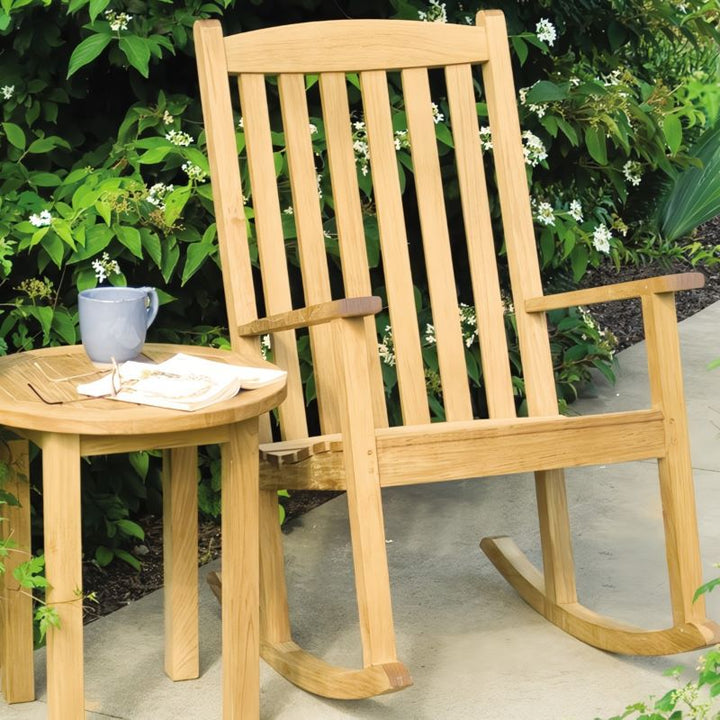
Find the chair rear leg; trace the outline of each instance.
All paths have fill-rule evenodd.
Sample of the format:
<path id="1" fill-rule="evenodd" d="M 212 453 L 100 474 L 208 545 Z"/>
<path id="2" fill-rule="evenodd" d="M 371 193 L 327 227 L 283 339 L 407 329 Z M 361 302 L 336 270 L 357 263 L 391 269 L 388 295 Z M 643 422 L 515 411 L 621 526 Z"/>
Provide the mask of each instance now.
<path id="1" fill-rule="evenodd" d="M 0 576 L 0 674 L 3 695 L 7 703 L 31 702 L 35 699 L 34 685 L 32 600 L 29 594 L 24 593 L 12 575 L 14 568 L 30 558 L 31 550 L 29 464 L 29 446 L 26 440 L 14 440 L 0 446 L 0 462 L 7 462 L 10 469 L 4 488 L 18 499 L 19 506 L 3 505 L 4 522 L 0 523 L 0 539 L 11 538 L 17 548 L 11 551 L 5 562 L 6 573 Z"/>

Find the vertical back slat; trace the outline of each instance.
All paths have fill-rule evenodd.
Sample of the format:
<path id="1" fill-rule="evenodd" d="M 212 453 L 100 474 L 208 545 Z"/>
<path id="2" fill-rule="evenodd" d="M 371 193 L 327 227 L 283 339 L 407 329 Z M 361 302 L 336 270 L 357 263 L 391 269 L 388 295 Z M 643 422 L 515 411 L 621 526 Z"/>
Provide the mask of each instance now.
<path id="1" fill-rule="evenodd" d="M 456 160 L 475 305 L 487 404 L 491 418 L 514 417 L 516 413 L 514 401 L 504 320 L 504 312 L 499 282 L 496 257 L 479 132 L 471 65 L 448 66 L 445 72 Z"/>
<path id="2" fill-rule="evenodd" d="M 507 37 L 503 16 L 499 13 L 487 12 L 478 14 L 478 22 L 485 25 L 491 59 L 483 65 L 483 75 L 489 114 L 497 179 L 512 289 L 529 411 L 530 415 L 552 415 L 558 413 L 558 409 L 546 321 L 543 313 L 526 313 L 524 303 L 527 297 L 540 296 L 543 292 L 540 275 L 518 115 L 511 67 L 508 60 Z"/>
<path id="3" fill-rule="evenodd" d="M 325 73 L 320 76 L 320 90 L 337 229 L 345 292 L 348 297 L 372 295 L 372 290 L 365 238 L 352 136 L 346 77 L 344 73 Z M 368 317 L 365 321 L 373 410 L 376 427 L 386 427 L 388 423 L 380 361 L 377 349 L 377 335 L 374 317 Z"/>
<path id="4" fill-rule="evenodd" d="M 238 79 L 248 160 L 248 167 L 255 211 L 255 223 L 266 308 L 269 314 L 285 312 L 292 309 L 292 304 L 277 186 L 275 182 L 275 173 L 265 81 L 262 75 L 241 75 Z M 281 432 L 284 439 L 293 439 L 307 436 L 308 432 L 296 340 L 294 330 L 275 334 L 273 338 L 273 349 L 275 362 L 288 372 L 286 400 L 279 407 Z"/>
<path id="5" fill-rule="evenodd" d="M 472 419 L 472 412 L 453 264 L 432 110 L 428 73 L 426 69 L 412 69 L 401 72 L 411 149 L 429 292 L 432 310 L 446 419 L 450 421 Z"/>
<path id="6" fill-rule="evenodd" d="M 310 305 L 332 300 L 327 259 L 325 247 L 316 172 L 309 127 L 310 123 L 308 110 L 304 76 L 299 74 L 286 74 L 278 76 L 278 83 L 288 159 L 299 255 L 306 303 Z M 310 328 L 310 336 L 321 428 L 324 433 L 338 432 L 340 428 L 335 394 L 337 387 L 333 362 L 333 336 L 331 327 L 326 324 Z"/>
<path id="7" fill-rule="evenodd" d="M 389 303 L 402 415 L 405 424 L 422 424 L 430 421 L 415 304 L 404 217 L 393 134 L 386 74 L 382 71 L 368 71 L 360 74 L 371 167 L 385 277 L 386 290 Z"/>
<path id="8" fill-rule="evenodd" d="M 230 338 L 234 349 L 258 351 L 257 341 L 238 337 L 237 325 L 257 318 L 257 314 L 246 230 L 232 107 L 225 55 L 225 46 L 220 23 L 197 24 L 194 29 L 199 80 L 214 196 L 214 203 L 222 267 L 234 269 L 225 273 L 223 281 Z"/>

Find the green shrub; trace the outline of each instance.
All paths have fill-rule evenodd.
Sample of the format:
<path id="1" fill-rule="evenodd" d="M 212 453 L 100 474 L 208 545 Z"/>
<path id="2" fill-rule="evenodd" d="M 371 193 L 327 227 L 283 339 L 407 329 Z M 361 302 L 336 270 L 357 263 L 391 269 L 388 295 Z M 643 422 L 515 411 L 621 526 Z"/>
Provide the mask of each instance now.
<path id="1" fill-rule="evenodd" d="M 0 353 L 78 341 L 76 291 L 103 281 L 160 287 L 162 314 L 149 333 L 151 339 L 226 345 L 225 317 L 191 34 L 192 23 L 200 17 L 221 17 L 228 32 L 277 24 L 276 3 L 238 3 L 233 0 L 146 0 L 3 0 L 0 4 L 0 30 L 5 50 L 0 57 Z M 471 23 L 478 6 L 501 7 L 507 15 L 515 57 L 527 167 L 544 276 L 548 289 L 578 282 L 591 265 L 632 261 L 666 250 L 653 224 L 659 190 L 668 178 L 689 165 L 688 150 L 718 113 L 717 54 L 718 2 L 656 0 L 540 0 L 532 4 L 506 0 L 480 3 L 349 0 L 342 9 L 326 0 L 286 0 L 280 16 L 287 22 L 346 16 L 408 18 Z M 103 520 L 91 523 L 88 544 L 104 560 L 132 546 L 136 532 L 122 533 L 123 522 L 147 508 L 138 486 L 148 484 L 113 465 L 114 491 L 105 490 L 101 459 L 88 466 L 85 499 Z M 551 315 L 558 393 L 563 402 L 570 400 L 593 366 L 612 373 L 612 349 L 575 310 Z M 357 174 L 368 201 L 365 221 L 371 266 L 378 262 L 377 230 L 360 142 Z M 411 191 L 412 165 L 403 134 L 405 127 L 401 95 L 392 93 L 399 162 Z M 204 462 L 202 504 L 207 512 L 216 513 L 217 464 L 209 454 Z M 440 98 L 435 119 L 440 149 L 449 149 L 448 110 Z M 318 106 L 310 110 L 316 118 L 315 151 L 324 156 L 324 137 Z M 276 135 L 276 157 L 281 177 L 286 171 L 282 134 Z M 291 251 L 296 238 L 291 215 L 285 215 L 286 241 Z M 328 205 L 325 228 L 331 250 L 337 240 Z M 432 347 L 427 347 L 429 393 L 433 396 Z M 483 380 L 476 361 L 469 366 L 478 391 Z M 522 407 L 522 375 L 515 366 L 518 405 Z M 428 308 L 426 289 L 418 283 L 418 306 Z M 386 367 L 388 395 L 393 396 L 392 368 Z M 511 350 L 515 340 L 511 313 L 507 325 Z M 310 348 L 300 339 L 305 369 Z M 238 148 L 244 145 L 243 128 L 237 127 Z M 130 512 L 124 517 L 114 498 Z M 314 397 L 310 375 L 308 402 Z M 492 138 L 483 134 L 490 153 Z"/>

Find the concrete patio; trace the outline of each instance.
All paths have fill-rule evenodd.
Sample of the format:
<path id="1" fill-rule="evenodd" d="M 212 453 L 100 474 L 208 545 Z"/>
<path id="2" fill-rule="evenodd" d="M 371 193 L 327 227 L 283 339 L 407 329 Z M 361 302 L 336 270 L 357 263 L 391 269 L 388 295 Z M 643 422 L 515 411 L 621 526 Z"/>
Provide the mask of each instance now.
<path id="1" fill-rule="evenodd" d="M 303 693 L 264 665 L 261 672 L 261 718 L 269 720 L 334 720 L 342 717 L 387 720 L 593 720 L 619 714 L 628 703 L 666 692 L 677 683 L 662 673 L 680 663 L 693 670 L 699 653 L 663 658 L 616 657 L 587 646 L 553 627 L 524 604 L 478 549 L 482 536 L 508 533 L 539 564 L 538 536 L 532 477 L 524 475 L 391 489 L 385 493 L 385 517 L 399 656 L 411 670 L 415 685 L 398 694 L 362 701 L 330 701 Z M 569 471 L 568 478 L 580 599 L 595 610 L 650 628 L 670 625 L 661 515 L 654 462 L 642 462 Z M 201 678 L 174 684 L 163 673 L 162 591 L 156 592 L 86 627 L 85 658 L 87 717 L 135 720 L 210 720 L 221 717 L 220 610 L 203 578 L 217 563 L 201 568 Z M 361 662 L 352 591 L 351 558 L 344 498 L 337 498 L 303 516 L 286 538 L 287 567 L 297 642 L 335 662 L 353 666 Z M 720 552 L 720 370 L 707 371 L 708 362 L 720 355 L 720 302 L 680 324 L 705 579 L 716 576 Z M 582 399 L 573 409 L 583 413 L 648 406 L 644 347 L 642 343 L 621 353 L 618 384 L 598 386 L 596 397 Z M 45 719 L 43 650 L 36 657 L 38 701 L 11 707 L 0 702 L 0 718 L 10 720 Z M 708 597 L 709 616 L 720 620 L 720 590 Z"/>

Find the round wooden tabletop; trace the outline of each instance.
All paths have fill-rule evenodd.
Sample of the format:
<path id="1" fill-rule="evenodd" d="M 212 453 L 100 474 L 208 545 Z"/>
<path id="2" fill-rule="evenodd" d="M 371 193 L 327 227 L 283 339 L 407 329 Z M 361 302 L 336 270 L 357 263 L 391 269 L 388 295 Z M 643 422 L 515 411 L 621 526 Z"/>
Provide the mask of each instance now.
<path id="1" fill-rule="evenodd" d="M 96 368 L 87 357 L 81 345 L 40 349 L 0 357 L 0 424 L 9 428 L 47 432 L 70 433 L 82 435 L 133 435 L 166 433 L 217 427 L 257 416 L 277 406 L 285 397 L 286 389 L 284 379 L 254 390 L 242 390 L 233 398 L 190 412 L 134 404 L 101 398 L 89 398 L 78 393 L 76 386 L 99 378 L 109 370 Z M 156 344 L 146 344 L 141 355 L 149 361 L 160 362 L 178 353 L 184 353 L 231 364 L 258 367 L 275 367 L 257 358 L 252 358 L 233 352 L 205 347 Z"/>

